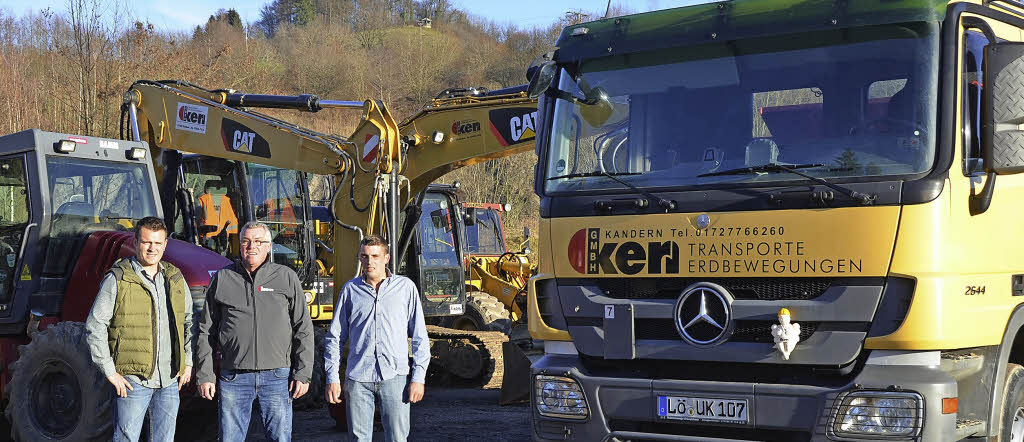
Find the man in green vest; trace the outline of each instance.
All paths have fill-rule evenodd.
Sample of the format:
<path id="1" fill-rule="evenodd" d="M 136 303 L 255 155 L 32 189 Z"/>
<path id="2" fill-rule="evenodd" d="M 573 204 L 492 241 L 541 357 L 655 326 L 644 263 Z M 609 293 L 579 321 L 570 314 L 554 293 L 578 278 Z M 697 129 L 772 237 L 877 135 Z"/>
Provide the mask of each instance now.
<path id="1" fill-rule="evenodd" d="M 117 260 L 104 278 L 86 322 L 86 338 L 93 361 L 116 391 L 113 441 L 138 441 L 145 416 L 149 411 L 152 440 L 173 441 L 179 401 L 178 390 L 190 380 L 192 371 L 192 302 L 190 292 L 180 271 L 171 264 L 161 261 L 167 241 L 167 227 L 160 218 L 146 216 L 135 225 L 135 256 Z"/>

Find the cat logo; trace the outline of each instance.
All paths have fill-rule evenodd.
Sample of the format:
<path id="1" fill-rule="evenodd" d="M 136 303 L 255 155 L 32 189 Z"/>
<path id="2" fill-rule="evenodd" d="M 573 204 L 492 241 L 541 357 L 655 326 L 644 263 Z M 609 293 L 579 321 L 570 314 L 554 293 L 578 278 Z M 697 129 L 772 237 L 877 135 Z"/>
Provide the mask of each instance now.
<path id="1" fill-rule="evenodd" d="M 533 112 L 519 116 L 513 116 L 510 120 L 510 128 L 512 140 L 518 142 L 523 139 L 535 138 L 536 134 L 535 129 L 535 124 L 537 112 L 533 110 Z"/>
<path id="2" fill-rule="evenodd" d="M 266 158 L 271 158 L 270 149 L 267 141 L 253 130 L 238 122 L 225 118 L 221 122 L 221 135 L 225 148 L 229 152 L 250 155 Z"/>
<path id="3" fill-rule="evenodd" d="M 233 138 L 233 150 L 247 153 L 251 153 L 251 147 L 256 136 L 256 134 L 252 132 L 246 132 L 239 130 L 235 130 Z"/>
<path id="4" fill-rule="evenodd" d="M 497 137 L 500 144 L 504 147 L 527 142 L 532 142 L 536 138 L 537 122 L 537 107 L 515 107 L 509 108 L 492 110 L 489 112 L 490 128 L 493 134 Z"/>

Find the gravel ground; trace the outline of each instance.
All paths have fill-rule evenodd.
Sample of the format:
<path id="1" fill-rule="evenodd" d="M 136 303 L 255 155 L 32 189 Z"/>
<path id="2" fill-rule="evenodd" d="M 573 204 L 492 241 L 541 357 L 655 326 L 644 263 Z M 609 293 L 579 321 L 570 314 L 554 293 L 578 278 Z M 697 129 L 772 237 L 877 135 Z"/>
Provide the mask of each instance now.
<path id="1" fill-rule="evenodd" d="M 410 441 L 463 441 L 470 440 L 493 441 L 530 441 L 529 420 L 529 409 L 526 404 L 498 406 L 499 390 L 461 389 L 432 389 L 428 388 L 423 401 L 412 406 Z M 325 407 L 316 410 L 297 411 L 293 419 L 293 441 L 346 441 L 346 434 L 335 429 L 334 422 Z M 246 440 L 255 441 L 265 441 L 262 425 L 254 418 Z M 374 441 L 384 441 L 383 434 L 378 428 L 374 436 Z"/>

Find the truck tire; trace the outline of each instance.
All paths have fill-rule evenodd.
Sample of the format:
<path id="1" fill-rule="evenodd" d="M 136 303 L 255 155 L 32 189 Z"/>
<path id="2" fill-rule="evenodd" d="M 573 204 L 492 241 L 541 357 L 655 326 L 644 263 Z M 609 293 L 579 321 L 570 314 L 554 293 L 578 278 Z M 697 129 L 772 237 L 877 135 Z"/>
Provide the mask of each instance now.
<path id="1" fill-rule="evenodd" d="M 508 334 L 511 328 L 511 322 L 509 312 L 498 299 L 484 292 L 473 291 L 466 294 L 466 307 L 463 315 L 444 318 L 444 326 L 460 330 L 479 331 L 496 331 Z"/>
<path id="2" fill-rule="evenodd" d="M 1002 406 L 999 442 L 1024 442 L 1024 367 L 1010 362 L 1006 369 Z"/>
<path id="3" fill-rule="evenodd" d="M 293 408 L 302 410 L 309 409 L 318 409 L 324 406 L 326 402 L 325 397 L 326 380 L 324 355 L 326 328 L 318 325 L 314 325 L 314 350 L 313 369 L 307 393 L 301 397 L 293 401 Z"/>
<path id="4" fill-rule="evenodd" d="M 80 322 L 61 322 L 37 333 L 27 345 L 18 346 L 19 358 L 10 364 L 11 377 L 5 392 L 7 403 L 5 415 L 11 426 L 11 437 L 18 441 L 52 440 L 61 441 L 91 441 L 110 440 L 112 436 L 113 388 L 92 362 L 84 337 L 84 324 Z"/>

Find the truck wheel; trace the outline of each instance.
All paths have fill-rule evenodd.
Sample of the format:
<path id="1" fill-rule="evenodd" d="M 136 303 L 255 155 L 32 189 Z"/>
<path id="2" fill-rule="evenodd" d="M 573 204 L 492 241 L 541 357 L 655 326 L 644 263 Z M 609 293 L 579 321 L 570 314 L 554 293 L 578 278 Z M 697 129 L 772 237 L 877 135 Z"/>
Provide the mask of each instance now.
<path id="1" fill-rule="evenodd" d="M 4 413 L 11 424 L 11 435 L 14 440 L 22 441 L 45 440 L 78 441 L 110 440 L 112 435 L 113 388 L 92 362 L 84 336 L 84 324 L 79 322 L 60 322 L 36 334 L 29 343 L 18 347 L 19 358 L 10 364 L 11 377 L 6 389 L 7 406 Z"/>
<path id="2" fill-rule="evenodd" d="M 326 328 L 320 326 L 314 325 L 314 350 L 313 369 L 307 393 L 301 397 L 293 401 L 293 408 L 300 409 L 315 409 L 320 408 L 326 403 L 325 398 L 326 379 L 324 353 L 325 344 Z"/>
<path id="3" fill-rule="evenodd" d="M 464 315 L 445 318 L 446 327 L 462 330 L 477 331 L 498 331 L 506 334 L 510 331 L 511 323 L 509 312 L 498 299 L 484 292 L 467 292 L 467 301 Z"/>
<path id="4" fill-rule="evenodd" d="M 1006 370 L 1002 406 L 1002 418 L 999 440 L 1005 442 L 1024 442 L 1024 367 L 1017 364 L 1009 363 Z"/>

